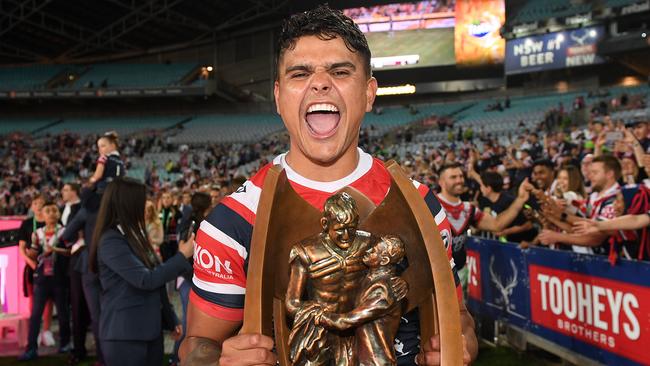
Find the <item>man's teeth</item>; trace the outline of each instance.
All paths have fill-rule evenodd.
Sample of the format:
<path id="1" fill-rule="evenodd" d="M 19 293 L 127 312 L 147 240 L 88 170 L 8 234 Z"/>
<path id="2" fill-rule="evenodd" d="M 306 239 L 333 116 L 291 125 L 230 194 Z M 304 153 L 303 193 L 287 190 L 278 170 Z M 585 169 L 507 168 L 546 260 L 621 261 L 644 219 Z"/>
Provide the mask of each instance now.
<path id="1" fill-rule="evenodd" d="M 314 104 L 308 108 L 307 113 L 318 112 L 339 112 L 338 108 L 335 106 L 331 104 Z"/>

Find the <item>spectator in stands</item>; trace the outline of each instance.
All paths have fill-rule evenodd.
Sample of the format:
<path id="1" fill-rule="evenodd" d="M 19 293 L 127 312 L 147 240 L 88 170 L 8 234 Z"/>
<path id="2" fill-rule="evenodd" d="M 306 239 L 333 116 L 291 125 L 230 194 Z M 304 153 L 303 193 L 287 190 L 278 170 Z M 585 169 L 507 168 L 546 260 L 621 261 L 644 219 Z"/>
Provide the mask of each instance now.
<path id="1" fill-rule="evenodd" d="M 616 182 L 620 179 L 621 173 L 621 167 L 619 161 L 614 156 L 608 155 L 595 157 L 590 167 L 590 176 L 592 180 L 592 187 L 593 191 L 590 196 L 586 207 L 584 207 L 586 217 L 590 219 L 604 221 L 609 220 L 615 217 L 614 203 L 617 195 L 620 190 L 620 185 Z M 595 254 L 610 254 L 610 259 L 615 258 L 617 253 L 610 251 L 607 234 L 598 233 L 587 235 L 579 235 L 572 233 L 561 233 L 546 229 L 537 237 L 544 244 L 549 245 L 559 243 L 587 247 L 591 247 Z M 563 220 L 574 223 L 566 217 Z"/>
<path id="2" fill-rule="evenodd" d="M 144 217 L 146 197 L 146 188 L 143 184 L 129 178 L 119 178 L 109 184 L 103 196 L 90 254 L 90 267 L 93 272 L 98 273 L 102 287 L 100 322 L 100 342 L 105 354 L 105 361 L 108 366 L 162 365 L 164 352 L 163 341 L 163 329 L 173 330 L 174 338 L 178 339 L 181 335 L 181 327 L 170 304 L 164 284 L 190 268 L 187 259 L 193 255 L 193 235 L 186 241 L 180 243 L 179 252 L 165 263 L 160 264 L 146 235 Z"/>
<path id="3" fill-rule="evenodd" d="M 114 131 L 107 132 L 97 140 L 97 145 L 100 156 L 97 161 L 96 169 L 89 181 L 91 184 L 95 184 L 97 192 L 101 194 L 109 183 L 115 178 L 125 175 L 126 172 L 124 164 L 120 157 L 118 149 L 118 134 Z"/>
<path id="4" fill-rule="evenodd" d="M 28 250 L 28 256 L 36 262 L 36 268 L 34 274 L 33 299 L 29 326 L 28 343 L 26 351 L 19 357 L 19 361 L 30 361 L 38 358 L 38 336 L 40 329 L 41 321 L 48 299 L 55 301 L 59 323 L 59 353 L 68 353 L 72 348 L 70 341 L 69 297 L 68 261 L 66 257 L 70 255 L 70 249 L 66 248 L 61 238 L 63 227 L 59 223 L 61 213 L 54 202 L 45 202 L 42 207 L 42 213 L 45 225 L 34 232 L 35 239 Z"/>
<path id="5" fill-rule="evenodd" d="M 635 245 L 637 248 L 628 251 L 626 247 L 628 258 L 650 261 L 650 248 L 648 230 L 650 223 L 649 191 L 647 187 L 641 186 L 624 189 L 626 194 L 619 194 L 617 197 L 618 206 L 624 208 L 618 212 L 625 214 L 607 221 L 585 220 L 578 221 L 574 225 L 574 232 L 579 235 L 586 235 L 601 232 L 615 235 L 615 233 L 636 230 L 638 241 L 632 241 L 628 245 Z"/>
<path id="6" fill-rule="evenodd" d="M 177 234 L 177 228 L 182 215 L 174 204 L 174 198 L 170 192 L 163 192 L 160 198 L 161 209 L 160 210 L 160 218 L 163 228 L 164 236 L 164 240 L 160 247 L 160 251 L 163 261 L 165 261 L 173 256 L 178 251 Z"/>
<path id="7" fill-rule="evenodd" d="M 542 191 L 545 195 L 550 197 L 554 189 L 555 177 L 555 167 L 552 161 L 545 159 L 541 159 L 535 161 L 533 165 L 532 176 L 532 182 L 536 188 Z"/>
<path id="8" fill-rule="evenodd" d="M 160 251 L 160 247 L 164 240 L 164 234 L 163 227 L 161 222 L 160 217 L 155 205 L 152 200 L 147 200 L 145 206 L 145 225 L 147 236 L 155 252 L 159 258 L 161 258 Z"/>
<path id="9" fill-rule="evenodd" d="M 517 198 L 510 193 L 503 190 L 503 178 L 500 174 L 493 172 L 483 172 L 480 176 L 480 190 L 482 195 L 479 199 L 479 208 L 485 213 L 496 218 L 501 213 L 507 210 Z M 494 233 L 497 237 L 504 237 L 510 242 L 532 241 L 536 237 L 536 232 L 533 228 L 532 222 L 525 218 L 520 211 L 512 223 L 502 230 Z"/>
<path id="10" fill-rule="evenodd" d="M 195 234 L 198 230 L 200 225 L 213 208 L 211 194 L 209 195 L 203 192 L 197 192 L 192 196 L 191 207 L 191 213 L 188 220 L 182 223 L 179 235 L 182 238 L 186 238 L 191 234 Z M 178 355 L 178 351 L 186 331 L 187 317 L 187 309 L 190 292 L 192 285 L 193 270 L 183 272 L 177 281 L 177 287 L 182 306 L 182 318 L 183 336 L 174 343 L 174 348 L 170 362 L 171 365 L 177 365 L 180 361 Z M 194 223 L 192 233 L 188 232 L 193 221 Z M 189 258 L 190 265 L 193 265 L 193 259 Z"/>
<path id="11" fill-rule="evenodd" d="M 629 128 L 631 128 L 633 134 L 636 139 L 641 145 L 642 148 L 645 153 L 650 154 L 650 131 L 648 127 L 648 118 L 639 117 L 638 119 L 634 121 L 629 124 Z"/>

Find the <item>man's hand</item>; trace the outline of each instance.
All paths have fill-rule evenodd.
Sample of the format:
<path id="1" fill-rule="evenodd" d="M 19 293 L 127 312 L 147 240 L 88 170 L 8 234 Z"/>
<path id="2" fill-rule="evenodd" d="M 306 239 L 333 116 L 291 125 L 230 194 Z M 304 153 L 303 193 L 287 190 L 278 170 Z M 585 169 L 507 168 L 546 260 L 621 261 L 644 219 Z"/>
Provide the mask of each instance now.
<path id="1" fill-rule="evenodd" d="M 526 201 L 530 198 L 530 194 L 534 189 L 534 188 L 530 182 L 529 183 L 528 178 L 526 178 L 520 185 L 518 191 L 518 196 L 517 198 L 524 200 L 522 201 Z"/>
<path id="2" fill-rule="evenodd" d="M 392 277 L 390 280 L 392 289 L 395 296 L 395 301 L 399 302 L 400 301 L 405 298 L 407 293 L 408 293 L 408 284 L 405 280 L 400 277 L 395 276 L 397 277 Z"/>
<path id="3" fill-rule="evenodd" d="M 429 342 L 424 345 L 421 352 L 417 355 L 415 361 L 417 365 L 422 366 L 427 365 L 425 366 L 441 365 L 440 348 L 440 342 L 439 335 L 436 335 L 431 338 Z M 467 347 L 467 343 L 464 335 L 462 336 L 463 346 L 463 365 L 468 365 L 471 361 L 471 357 Z"/>
<path id="4" fill-rule="evenodd" d="M 276 365 L 277 357 L 272 351 L 274 343 L 272 338 L 259 334 L 240 334 L 228 339 L 223 342 L 221 354 L 219 361 L 219 366 L 227 366 L 231 365 L 242 366 L 267 365 Z"/>
<path id="5" fill-rule="evenodd" d="M 556 232 L 549 230 L 543 230 L 538 236 L 539 241 L 544 244 L 549 245 L 554 244 L 558 242 L 556 234 L 558 234 Z"/>
<path id="6" fill-rule="evenodd" d="M 573 233 L 580 235 L 585 235 L 598 233 L 599 229 L 596 221 L 588 220 L 581 220 L 574 223 L 573 226 Z"/>

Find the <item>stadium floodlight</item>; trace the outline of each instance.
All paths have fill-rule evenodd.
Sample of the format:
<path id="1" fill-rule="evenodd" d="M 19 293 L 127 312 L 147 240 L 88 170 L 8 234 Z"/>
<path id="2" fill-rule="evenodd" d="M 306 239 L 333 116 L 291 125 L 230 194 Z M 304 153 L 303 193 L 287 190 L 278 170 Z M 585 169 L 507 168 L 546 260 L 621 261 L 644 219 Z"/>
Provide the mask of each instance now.
<path id="1" fill-rule="evenodd" d="M 647 35 L 646 32 L 642 32 L 644 33 L 641 33 L 641 37 L 644 38 L 646 38 Z"/>
<path id="2" fill-rule="evenodd" d="M 377 95 L 379 96 L 394 95 L 411 94 L 415 93 L 416 89 L 414 85 L 409 84 L 405 84 L 405 85 L 385 87 L 379 87 L 377 91 Z"/>
<path id="3" fill-rule="evenodd" d="M 527 46 L 532 46 L 533 42 L 531 38 L 527 38 L 524 43 Z"/>
<path id="4" fill-rule="evenodd" d="M 559 42 L 563 42 L 565 38 L 563 34 L 559 33 L 561 34 L 558 34 L 556 38 L 556 42 L 561 43 Z"/>
<path id="5" fill-rule="evenodd" d="M 596 38 L 597 34 L 597 31 L 593 29 L 589 31 L 589 36 L 593 38 Z"/>
<path id="6" fill-rule="evenodd" d="M 213 70 L 213 66 L 207 66 L 206 69 L 208 72 L 212 72 Z"/>

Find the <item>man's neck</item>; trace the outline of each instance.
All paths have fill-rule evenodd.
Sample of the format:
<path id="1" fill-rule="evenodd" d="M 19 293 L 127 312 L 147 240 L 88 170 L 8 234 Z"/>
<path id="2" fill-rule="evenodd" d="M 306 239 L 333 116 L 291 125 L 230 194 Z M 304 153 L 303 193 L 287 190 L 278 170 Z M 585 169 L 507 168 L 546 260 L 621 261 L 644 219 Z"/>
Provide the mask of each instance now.
<path id="1" fill-rule="evenodd" d="M 65 202 L 67 203 L 65 204 L 70 206 L 76 204 L 80 202 L 80 199 L 78 198 Z"/>
<path id="2" fill-rule="evenodd" d="M 349 175 L 357 168 L 360 157 L 356 145 L 352 147 L 336 160 L 330 163 L 323 163 L 309 159 L 308 157 L 301 153 L 292 153 L 292 151 L 298 151 L 298 147 L 292 146 L 290 151 L 286 154 L 286 162 L 293 170 L 301 176 L 310 180 L 322 182 L 332 182 L 343 178 Z"/>
<path id="3" fill-rule="evenodd" d="M 485 197 L 489 200 L 489 201 L 493 203 L 497 202 L 500 196 L 500 193 L 492 192 Z"/>
<path id="4" fill-rule="evenodd" d="M 461 202 L 461 200 L 459 196 L 457 196 L 450 194 L 450 193 L 443 190 L 440 194 L 441 197 L 448 202 L 453 203 L 457 203 Z"/>
<path id="5" fill-rule="evenodd" d="M 52 231 L 56 230 L 57 223 L 47 223 L 45 226 L 45 230 L 48 231 Z"/>
<path id="6" fill-rule="evenodd" d="M 41 215 L 35 214 L 34 217 L 37 223 L 38 222 L 43 222 L 44 220 L 43 216 Z"/>
<path id="7" fill-rule="evenodd" d="M 609 182 L 604 186 L 605 188 L 599 191 L 598 194 L 598 198 L 602 198 L 604 196 L 609 192 L 611 188 L 615 186 L 618 183 L 615 181 L 613 182 Z"/>

